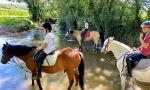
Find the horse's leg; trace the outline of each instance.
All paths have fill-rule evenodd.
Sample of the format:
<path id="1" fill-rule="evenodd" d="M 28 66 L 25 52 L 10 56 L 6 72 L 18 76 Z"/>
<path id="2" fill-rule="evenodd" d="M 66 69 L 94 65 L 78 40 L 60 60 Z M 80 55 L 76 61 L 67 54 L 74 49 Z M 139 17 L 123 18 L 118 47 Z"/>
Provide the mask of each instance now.
<path id="1" fill-rule="evenodd" d="M 126 77 L 120 75 L 121 79 L 121 90 L 125 90 L 126 81 Z"/>
<path id="2" fill-rule="evenodd" d="M 136 79 L 131 78 L 129 82 L 130 87 L 134 89 L 132 90 L 136 90 L 134 88 L 134 80 Z"/>
<path id="3" fill-rule="evenodd" d="M 75 86 L 78 86 L 78 81 L 79 79 L 78 74 L 76 69 L 74 72 L 74 75 L 76 82 Z"/>
<path id="4" fill-rule="evenodd" d="M 79 46 L 79 50 L 82 51 L 82 43 L 84 43 L 80 40 L 78 40 Z"/>
<path id="5" fill-rule="evenodd" d="M 32 71 L 32 77 L 33 77 L 36 75 L 36 70 Z M 34 79 L 32 78 L 32 86 L 34 86 Z"/>
<path id="6" fill-rule="evenodd" d="M 98 47 L 97 49 L 99 43 L 99 39 L 95 39 L 94 42 L 95 47 L 94 47 L 96 51 L 98 51 Z"/>
<path id="7" fill-rule="evenodd" d="M 69 71 L 67 71 L 67 73 L 69 81 L 69 86 L 67 90 L 71 90 L 72 84 L 73 86 L 74 80 L 73 73 L 72 73 Z"/>
<path id="8" fill-rule="evenodd" d="M 34 80 L 32 78 L 32 86 L 34 86 Z"/>
<path id="9" fill-rule="evenodd" d="M 96 49 L 96 45 L 94 41 L 94 46 L 93 51 L 97 50 Z"/>
<path id="10" fill-rule="evenodd" d="M 42 88 L 40 79 L 36 79 L 39 89 L 40 90 L 44 90 Z"/>

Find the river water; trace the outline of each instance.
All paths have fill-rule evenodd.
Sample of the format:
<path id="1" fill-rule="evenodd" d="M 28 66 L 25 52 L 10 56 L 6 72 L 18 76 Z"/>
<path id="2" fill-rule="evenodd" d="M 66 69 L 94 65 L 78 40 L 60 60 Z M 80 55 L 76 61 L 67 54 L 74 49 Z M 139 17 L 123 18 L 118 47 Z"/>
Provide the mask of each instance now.
<path id="1" fill-rule="evenodd" d="M 104 58 L 104 55 L 99 52 L 96 52 L 92 50 L 91 46 L 91 42 L 84 42 L 83 50 L 85 66 L 85 90 L 120 90 L 121 88 L 119 73 L 116 66 L 116 63 L 114 62 L 115 58 L 114 58 L 112 53 L 108 53 Z M 5 65 L 0 63 L 0 90 L 38 90 L 37 83 L 36 85 L 36 82 L 34 87 L 31 86 L 31 74 L 26 72 L 20 68 L 17 64 L 10 62 L 9 64 L 5 64 Z M 42 31 L 36 30 L 32 30 L 32 31 L 13 34 L 7 35 L 0 35 L 0 49 L 2 46 L 6 41 L 11 44 L 22 44 L 31 46 L 33 45 L 40 46 L 42 43 L 43 38 L 44 40 L 44 34 Z M 66 90 L 69 84 L 67 76 L 63 71 L 53 74 L 48 74 L 42 73 L 43 77 L 41 80 L 43 89 L 46 90 Z M 62 49 L 60 48 L 68 47 L 77 48 L 78 46 L 77 42 L 76 41 L 72 41 L 62 40 L 63 36 L 60 35 L 58 29 L 55 29 L 55 44 L 57 49 Z M 137 90 L 150 90 L 150 86 L 149 84 L 137 82 L 136 89 Z M 79 90 L 79 87 L 75 87 L 73 84 L 72 90 Z M 25 70 L 29 70 L 25 68 L 24 64 L 20 65 L 23 66 Z M 16 63 L 22 63 L 19 59 L 19 62 L 17 61 Z M 1 51 L 0 53 L 0 59 L 1 57 Z M 16 59 L 18 58 L 13 57 Z M 111 61 L 106 61 L 109 60 Z"/>

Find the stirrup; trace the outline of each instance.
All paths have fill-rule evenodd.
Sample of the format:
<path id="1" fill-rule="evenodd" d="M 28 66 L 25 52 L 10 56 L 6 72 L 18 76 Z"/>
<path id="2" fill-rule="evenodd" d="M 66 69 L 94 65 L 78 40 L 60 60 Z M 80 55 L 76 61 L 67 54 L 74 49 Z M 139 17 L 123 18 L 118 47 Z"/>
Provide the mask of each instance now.
<path id="1" fill-rule="evenodd" d="M 132 75 L 131 75 L 127 73 L 126 79 L 129 80 L 132 78 Z"/>

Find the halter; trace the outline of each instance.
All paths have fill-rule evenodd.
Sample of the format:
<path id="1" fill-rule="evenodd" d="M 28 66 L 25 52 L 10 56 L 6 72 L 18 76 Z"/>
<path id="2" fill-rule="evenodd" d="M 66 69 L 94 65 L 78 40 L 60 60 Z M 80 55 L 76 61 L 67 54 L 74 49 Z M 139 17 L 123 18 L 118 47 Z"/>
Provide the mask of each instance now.
<path id="1" fill-rule="evenodd" d="M 109 38 L 108 37 L 108 42 L 105 47 L 104 50 L 104 52 L 107 52 L 108 50 L 108 46 L 110 42 Z"/>
<path id="2" fill-rule="evenodd" d="M 125 67 L 124 64 L 125 56 L 128 55 L 126 54 L 130 52 L 130 50 L 128 51 L 123 54 L 117 59 L 115 61 L 117 64 L 117 61 L 121 59 L 123 56 L 122 66 L 123 64 L 122 70 L 120 74 L 121 74 L 121 76 L 125 74 L 123 73 L 122 73 Z M 104 52 L 107 52 L 108 50 L 108 46 L 110 42 L 109 38 L 108 37 L 108 42 L 105 47 L 104 50 Z M 107 61 L 109 61 L 108 59 Z"/>

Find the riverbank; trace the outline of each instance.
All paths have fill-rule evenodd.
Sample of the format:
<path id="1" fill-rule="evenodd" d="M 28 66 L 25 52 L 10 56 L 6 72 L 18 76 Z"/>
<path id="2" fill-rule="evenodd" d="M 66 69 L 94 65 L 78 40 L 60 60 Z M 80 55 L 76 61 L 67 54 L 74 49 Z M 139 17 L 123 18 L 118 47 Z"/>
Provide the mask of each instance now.
<path id="1" fill-rule="evenodd" d="M 8 35 L 16 33 L 16 32 L 17 31 L 12 28 L 6 27 L 8 26 L 2 25 L 0 23 L 0 35 Z"/>

